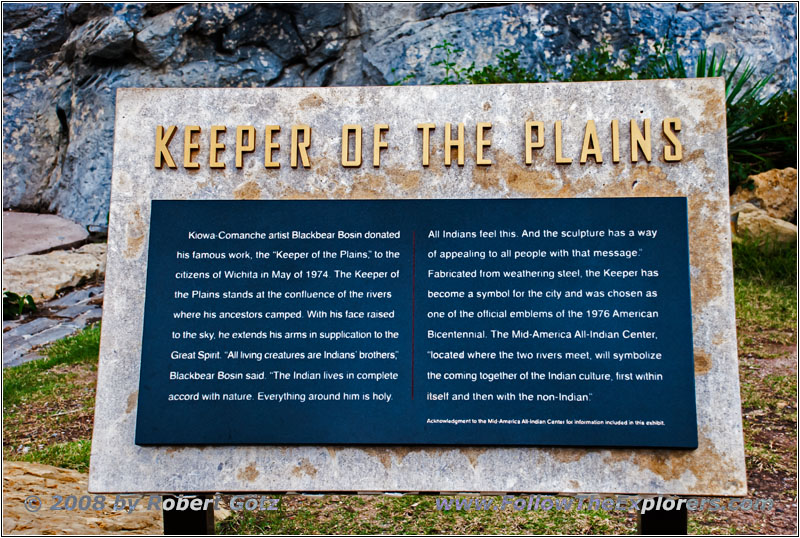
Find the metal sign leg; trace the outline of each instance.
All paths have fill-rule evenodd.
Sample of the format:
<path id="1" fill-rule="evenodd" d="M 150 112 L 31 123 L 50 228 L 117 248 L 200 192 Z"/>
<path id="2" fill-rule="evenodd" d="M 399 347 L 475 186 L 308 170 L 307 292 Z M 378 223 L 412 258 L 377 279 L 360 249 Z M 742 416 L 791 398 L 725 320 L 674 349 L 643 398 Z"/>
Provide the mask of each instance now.
<path id="1" fill-rule="evenodd" d="M 637 534 L 644 535 L 688 535 L 688 512 L 685 505 L 680 508 L 671 510 L 655 509 L 647 510 L 643 515 L 640 510 L 637 513 Z"/>
<path id="2" fill-rule="evenodd" d="M 214 512 L 213 503 L 210 503 L 206 509 L 193 510 L 189 508 L 182 510 L 175 509 L 169 510 L 162 510 L 163 520 L 164 535 L 214 535 Z M 181 497 L 185 497 L 190 496 L 204 500 L 209 496 L 203 495 L 182 494 Z M 177 502 L 180 497 L 173 495 L 165 495 L 163 499 L 173 499 Z"/>

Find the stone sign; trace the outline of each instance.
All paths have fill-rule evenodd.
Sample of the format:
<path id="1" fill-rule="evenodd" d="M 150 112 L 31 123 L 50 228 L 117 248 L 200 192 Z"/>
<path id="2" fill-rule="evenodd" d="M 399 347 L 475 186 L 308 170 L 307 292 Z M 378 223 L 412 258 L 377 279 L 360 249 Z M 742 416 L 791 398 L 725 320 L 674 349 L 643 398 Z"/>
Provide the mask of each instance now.
<path id="1" fill-rule="evenodd" d="M 89 489 L 99 492 L 271 491 L 594 492 L 738 495 L 746 493 L 740 410 L 728 218 L 724 88 L 721 79 L 446 87 L 245 89 L 132 89 L 118 90 L 106 291 Z"/>

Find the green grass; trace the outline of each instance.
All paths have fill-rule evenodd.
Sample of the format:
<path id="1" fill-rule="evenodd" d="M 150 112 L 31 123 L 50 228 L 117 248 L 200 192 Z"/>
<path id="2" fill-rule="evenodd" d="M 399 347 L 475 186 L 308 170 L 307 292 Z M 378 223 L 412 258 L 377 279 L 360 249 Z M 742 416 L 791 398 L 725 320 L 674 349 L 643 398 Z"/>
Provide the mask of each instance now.
<path id="1" fill-rule="evenodd" d="M 33 397 L 40 397 L 54 394 L 66 387 L 67 374 L 55 373 L 51 371 L 55 366 L 68 364 L 85 363 L 96 364 L 99 352 L 100 325 L 96 324 L 74 335 L 56 342 L 45 351 L 46 358 L 4 370 L 3 377 L 3 403 L 4 409 L 8 406 L 28 400 Z"/>
<path id="2" fill-rule="evenodd" d="M 784 284 L 777 284 L 769 285 L 757 280 L 747 279 L 737 279 L 734 286 L 737 309 L 737 315 L 741 323 L 745 323 L 750 327 L 758 326 L 763 329 L 787 330 L 796 328 L 797 318 L 796 287 Z M 781 338 L 785 344 L 789 344 L 795 336 L 788 333 L 782 337 L 776 334 L 776 337 Z"/>
<path id="3" fill-rule="evenodd" d="M 779 401 L 788 402 L 797 394 L 796 379 L 792 376 L 770 374 L 764 377 L 764 380 L 771 392 Z"/>
<path id="4" fill-rule="evenodd" d="M 83 472 L 88 470 L 91 442 L 89 438 L 92 413 L 94 401 L 94 385 L 99 348 L 100 326 L 96 325 L 55 343 L 43 351 L 44 358 L 3 370 L 3 431 L 4 435 L 3 458 L 8 459 L 40 463 L 77 470 Z M 74 439 L 62 443 L 63 432 L 80 431 L 88 438 Z"/>
<path id="5" fill-rule="evenodd" d="M 35 450 L 29 452 L 15 459 L 22 461 L 39 463 L 64 468 L 72 469 L 82 472 L 88 472 L 91 448 L 91 440 L 79 440 L 70 442 L 47 446 L 43 449 Z"/>
<path id="6" fill-rule="evenodd" d="M 796 335 L 797 319 L 797 286 L 796 282 L 797 252 L 796 245 L 790 244 L 765 243 L 746 237 L 733 244 L 734 270 L 734 284 L 738 323 L 743 327 L 757 327 L 774 331 L 784 331 L 786 334 L 771 333 L 770 337 L 786 345 L 792 342 Z M 752 343 L 752 337 L 745 337 L 745 342 L 739 342 L 746 346 Z"/>
<path id="7" fill-rule="evenodd" d="M 797 249 L 795 244 L 779 243 L 770 240 L 766 241 L 745 236 L 739 239 L 733 243 L 734 272 L 737 279 L 757 280 L 765 284 L 794 287 L 796 285 Z"/>

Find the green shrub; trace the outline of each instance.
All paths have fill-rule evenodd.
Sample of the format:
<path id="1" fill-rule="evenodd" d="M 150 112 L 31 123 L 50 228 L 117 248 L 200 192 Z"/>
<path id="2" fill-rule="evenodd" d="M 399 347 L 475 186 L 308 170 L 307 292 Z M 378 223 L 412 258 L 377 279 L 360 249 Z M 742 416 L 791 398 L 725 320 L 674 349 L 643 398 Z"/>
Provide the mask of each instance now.
<path id="1" fill-rule="evenodd" d="M 475 70 L 474 63 L 467 70 L 467 78 L 470 83 L 475 84 L 520 83 L 530 83 L 543 81 L 536 74 L 527 69 L 521 67 L 519 61 L 520 52 L 513 52 L 507 49 L 497 55 L 497 66 L 488 65 L 479 70 Z"/>
<path id="2" fill-rule="evenodd" d="M 435 51 L 440 49 L 444 55 L 444 57 L 430 64 L 434 67 L 441 67 L 444 71 L 444 76 L 437 84 L 445 85 L 462 84 L 467 81 L 465 76 L 468 71 L 474 68 L 474 63 L 468 68 L 460 68 L 455 60 L 455 56 L 463 52 L 463 49 L 457 48 L 446 39 L 442 43 L 431 48 Z"/>
<path id="3" fill-rule="evenodd" d="M 37 309 L 32 296 L 28 294 L 20 295 L 6 290 L 3 294 L 3 320 L 10 320 L 15 319 L 26 312 L 33 311 Z"/>
<path id="4" fill-rule="evenodd" d="M 634 46 L 630 47 L 616 59 L 612 57 L 612 52 L 608 41 L 603 41 L 596 47 L 576 53 L 570 60 L 565 73 L 548 67 L 551 80 L 573 82 L 602 81 L 629 80 L 634 79 L 634 68 L 639 49 Z"/>
<path id="5" fill-rule="evenodd" d="M 637 68 L 637 79 L 658 79 L 681 78 L 688 78 L 686 66 L 671 40 L 666 39 L 652 43 L 653 52 L 650 53 Z"/>
<path id="6" fill-rule="evenodd" d="M 797 167 L 797 97 L 796 90 L 777 93 L 757 108 L 758 114 L 753 115 L 751 126 L 744 134 L 750 135 L 750 139 L 738 140 L 739 147 L 735 155 L 731 155 L 731 184 L 732 188 L 740 184 L 752 188 L 752 183 L 746 184 L 747 176 L 775 168 Z"/>

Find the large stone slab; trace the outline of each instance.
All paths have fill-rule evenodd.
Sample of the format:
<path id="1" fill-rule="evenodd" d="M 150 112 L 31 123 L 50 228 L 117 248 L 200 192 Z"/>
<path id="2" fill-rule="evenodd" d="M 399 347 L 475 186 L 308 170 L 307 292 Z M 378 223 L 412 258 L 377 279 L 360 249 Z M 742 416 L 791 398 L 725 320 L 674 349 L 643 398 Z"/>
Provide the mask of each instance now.
<path id="1" fill-rule="evenodd" d="M 749 236 L 764 241 L 772 241 L 792 244 L 797 242 L 797 226 L 784 220 L 770 216 L 768 212 L 748 202 L 732 207 L 732 216 L 735 228 L 735 233 L 740 236 Z"/>
<path id="2" fill-rule="evenodd" d="M 106 293 L 89 489 L 99 492 L 196 491 L 255 491 L 604 492 L 701 495 L 745 495 L 746 483 L 740 409 L 729 218 L 724 87 L 721 79 L 531 85 L 299 89 L 131 89 L 118 91 Z M 650 197 L 679 196 L 688 198 L 690 262 L 699 447 L 695 450 L 508 447 L 208 446 L 145 447 L 134 445 L 151 199 L 459 198 L 552 197 Z M 197 170 L 185 170 L 182 166 L 183 126 L 200 125 L 206 138 L 212 125 L 227 125 L 225 169 L 208 168 L 208 139 L 202 137 Z M 255 125 L 262 145 L 264 125 L 281 125 L 275 157 L 281 168 L 265 168 L 263 150 L 245 156 L 242 169 L 233 166 L 235 133 L 237 125 Z M 341 125 L 358 123 L 365 128 L 365 164 L 348 169 L 341 165 Z M 467 124 L 465 166 L 444 166 L 442 157 L 444 122 Z M 154 168 L 154 143 L 157 125 L 177 125 L 182 129 L 171 146 L 177 167 Z M 301 124 L 312 126 L 309 168 L 288 166 L 291 126 Z M 652 158 L 631 162 L 629 120 L 641 127 L 646 118 L 652 120 Z M 587 120 L 595 121 L 604 161 L 579 163 Z M 543 121 L 545 145 L 525 165 L 525 121 Z M 488 166 L 475 166 L 476 122 L 491 122 Z M 668 142 L 661 121 L 680 118 L 681 159 L 667 161 Z M 380 167 L 372 167 L 372 125 L 389 124 Z M 435 123 L 430 166 L 421 165 L 421 123 Z M 619 120 L 621 159 L 615 163 L 610 150 L 612 121 Z M 555 137 L 556 121 L 563 133 L 563 155 L 571 164 L 556 164 Z"/>
<path id="3" fill-rule="evenodd" d="M 88 232 L 85 227 L 73 222 L 55 215 L 15 212 L 3 212 L 3 259 L 28 254 L 42 253 L 55 248 L 68 248 L 82 244 L 88 237 Z"/>
<path id="4" fill-rule="evenodd" d="M 101 243 L 87 244 L 77 250 L 55 251 L 39 255 L 26 255 L 4 260 L 2 269 L 3 281 L 3 290 L 21 294 L 30 294 L 37 303 L 53 298 L 59 290 L 75 286 L 92 279 L 102 279 L 105 269 L 106 245 Z"/>

